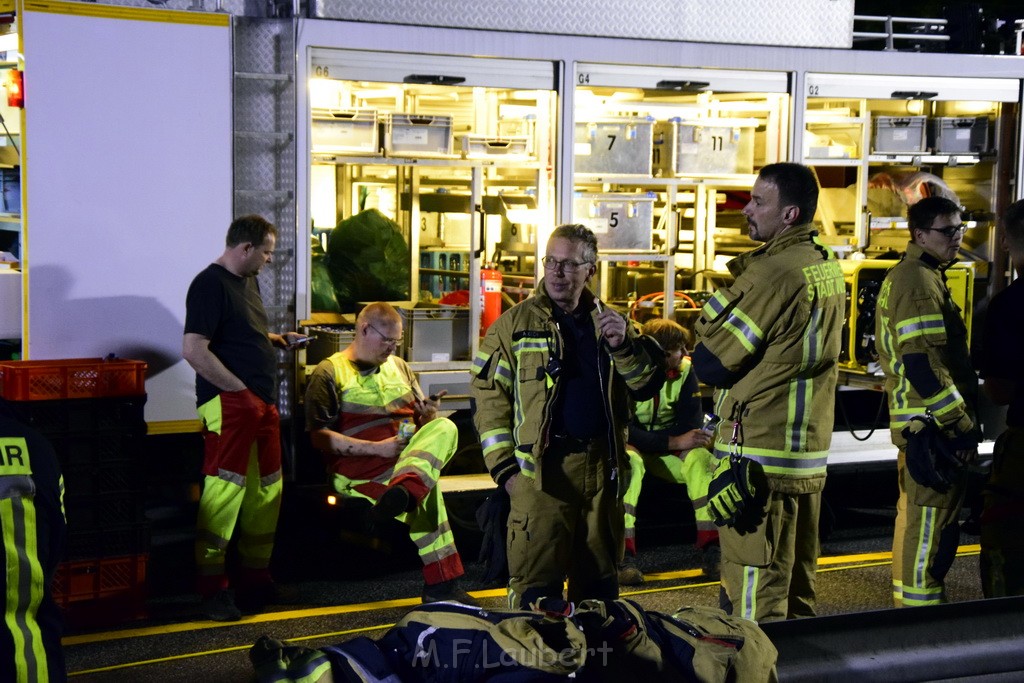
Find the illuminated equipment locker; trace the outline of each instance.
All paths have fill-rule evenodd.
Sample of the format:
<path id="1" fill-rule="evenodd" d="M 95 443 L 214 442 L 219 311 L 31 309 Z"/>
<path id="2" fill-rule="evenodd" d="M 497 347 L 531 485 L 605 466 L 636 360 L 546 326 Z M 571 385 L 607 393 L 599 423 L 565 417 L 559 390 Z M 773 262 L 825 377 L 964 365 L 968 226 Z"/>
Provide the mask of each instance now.
<path id="1" fill-rule="evenodd" d="M 691 324 L 693 308 L 701 290 L 713 287 L 728 258 L 755 245 L 747 237 L 746 223 L 739 211 L 761 165 L 787 159 L 789 140 L 789 76 L 785 73 L 580 63 L 576 67 L 573 175 L 573 219 L 591 227 L 598 236 L 601 253 L 599 292 L 601 297 L 624 310 L 638 323 L 650 317 L 673 317 L 685 324 Z"/>
<path id="2" fill-rule="evenodd" d="M 401 310 L 411 344 L 401 352 L 426 382 L 467 372 L 479 340 L 484 289 L 481 273 L 484 263 L 495 263 L 501 279 L 496 289 L 531 287 L 536 279 L 537 250 L 543 248 L 549 226 L 553 225 L 553 159 L 556 71 L 552 62 L 402 54 L 312 47 L 308 49 L 309 96 L 305 119 L 309 125 L 309 210 L 313 230 L 330 230 L 327 258 L 337 295 L 338 311 L 321 311 L 306 303 L 307 317 L 319 321 L 351 315 L 368 300 L 389 299 Z M 364 280 L 352 286 L 337 266 L 343 261 Z M 381 228 L 366 237 L 361 220 Z M 364 242 L 377 239 L 384 245 L 376 251 Z M 450 318 L 445 334 L 425 333 L 443 327 Z"/>

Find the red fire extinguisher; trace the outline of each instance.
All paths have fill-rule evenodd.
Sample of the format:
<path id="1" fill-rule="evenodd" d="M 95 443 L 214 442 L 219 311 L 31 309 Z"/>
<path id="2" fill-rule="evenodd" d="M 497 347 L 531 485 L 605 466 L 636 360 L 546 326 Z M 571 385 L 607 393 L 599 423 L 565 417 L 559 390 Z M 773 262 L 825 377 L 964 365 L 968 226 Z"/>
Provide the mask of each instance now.
<path id="1" fill-rule="evenodd" d="M 502 274 L 493 263 L 488 263 L 480 270 L 481 284 L 481 314 L 480 335 L 482 336 L 493 323 L 500 317 L 502 310 Z"/>

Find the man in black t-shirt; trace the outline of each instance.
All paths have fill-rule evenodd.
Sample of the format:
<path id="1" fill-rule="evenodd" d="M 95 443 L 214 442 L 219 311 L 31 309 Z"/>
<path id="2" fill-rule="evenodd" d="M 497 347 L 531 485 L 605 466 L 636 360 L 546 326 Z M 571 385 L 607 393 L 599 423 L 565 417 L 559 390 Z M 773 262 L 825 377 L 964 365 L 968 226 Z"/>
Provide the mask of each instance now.
<path id="1" fill-rule="evenodd" d="M 1024 518 L 1024 357 L 1019 349 L 1024 335 L 1024 205 L 1024 199 L 1010 205 L 1004 216 L 1004 244 L 1018 276 L 1009 287 L 995 296 L 988 309 L 984 335 L 981 373 L 986 394 L 996 405 L 1007 405 L 1007 427 L 997 440 L 994 450 L 992 471 L 984 496 L 984 506 L 981 518 L 981 553 L 980 560 L 983 592 L 986 597 L 999 597 L 1024 594 L 1024 538 L 1019 531 Z"/>
<path id="2" fill-rule="evenodd" d="M 241 569 L 237 584 L 242 605 L 258 608 L 273 596 L 274 586 L 269 571 L 282 491 L 281 454 L 274 348 L 295 349 L 301 336 L 292 331 L 282 335 L 269 332 L 256 275 L 272 258 L 276 243 L 276 228 L 261 217 L 252 215 L 236 219 L 228 229 L 225 252 L 194 279 L 187 293 L 183 356 L 196 371 L 197 409 L 202 420 L 205 445 L 203 491 L 199 505 L 196 546 L 198 587 L 207 616 L 216 621 L 236 621 L 241 615 L 229 586 L 225 565 L 226 551 L 237 523 L 237 546 Z"/>
<path id="3" fill-rule="evenodd" d="M 66 529 L 63 501 L 63 481 L 56 455 L 50 443 L 36 431 L 16 420 L 0 398 L 0 520 L 0 551 L 7 560 L 3 581 L 6 619 L 0 621 L 0 681 L 24 681 L 43 683 L 66 680 L 65 662 L 61 643 L 62 619 L 50 592 L 54 574 L 62 556 Z"/>

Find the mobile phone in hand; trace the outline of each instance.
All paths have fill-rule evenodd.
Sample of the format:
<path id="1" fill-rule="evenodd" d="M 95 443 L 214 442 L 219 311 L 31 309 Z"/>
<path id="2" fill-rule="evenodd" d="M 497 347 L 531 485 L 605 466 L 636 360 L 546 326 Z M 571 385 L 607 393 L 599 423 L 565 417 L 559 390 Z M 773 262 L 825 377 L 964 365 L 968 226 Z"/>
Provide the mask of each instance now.
<path id="1" fill-rule="evenodd" d="M 720 417 L 713 413 L 705 413 L 701 430 L 710 434 L 716 430 L 721 421 Z"/>

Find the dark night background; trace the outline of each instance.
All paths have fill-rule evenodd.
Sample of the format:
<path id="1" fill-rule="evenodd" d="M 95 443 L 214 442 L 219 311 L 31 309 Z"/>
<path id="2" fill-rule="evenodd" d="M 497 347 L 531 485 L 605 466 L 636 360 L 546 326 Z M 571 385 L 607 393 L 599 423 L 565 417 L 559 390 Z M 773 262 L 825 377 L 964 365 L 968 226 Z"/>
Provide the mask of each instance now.
<path id="1" fill-rule="evenodd" d="M 912 42 L 903 41 L 897 47 L 902 50 L 915 49 L 922 51 L 935 51 L 992 54 L 1013 54 L 1015 47 L 1013 24 L 1014 19 L 1024 19 L 1024 4 L 1019 0 L 992 0 L 985 2 L 967 2 L 959 0 L 913 0 L 909 2 L 895 3 L 890 0 L 855 0 L 855 15 L 943 18 L 949 21 L 945 31 L 950 37 L 948 44 L 923 41 L 915 48 Z M 856 22 L 855 31 L 879 31 L 884 30 L 879 23 L 865 24 Z M 862 41 L 855 41 L 855 48 L 881 47 Z M 896 28 L 896 32 L 913 32 L 903 25 Z"/>

